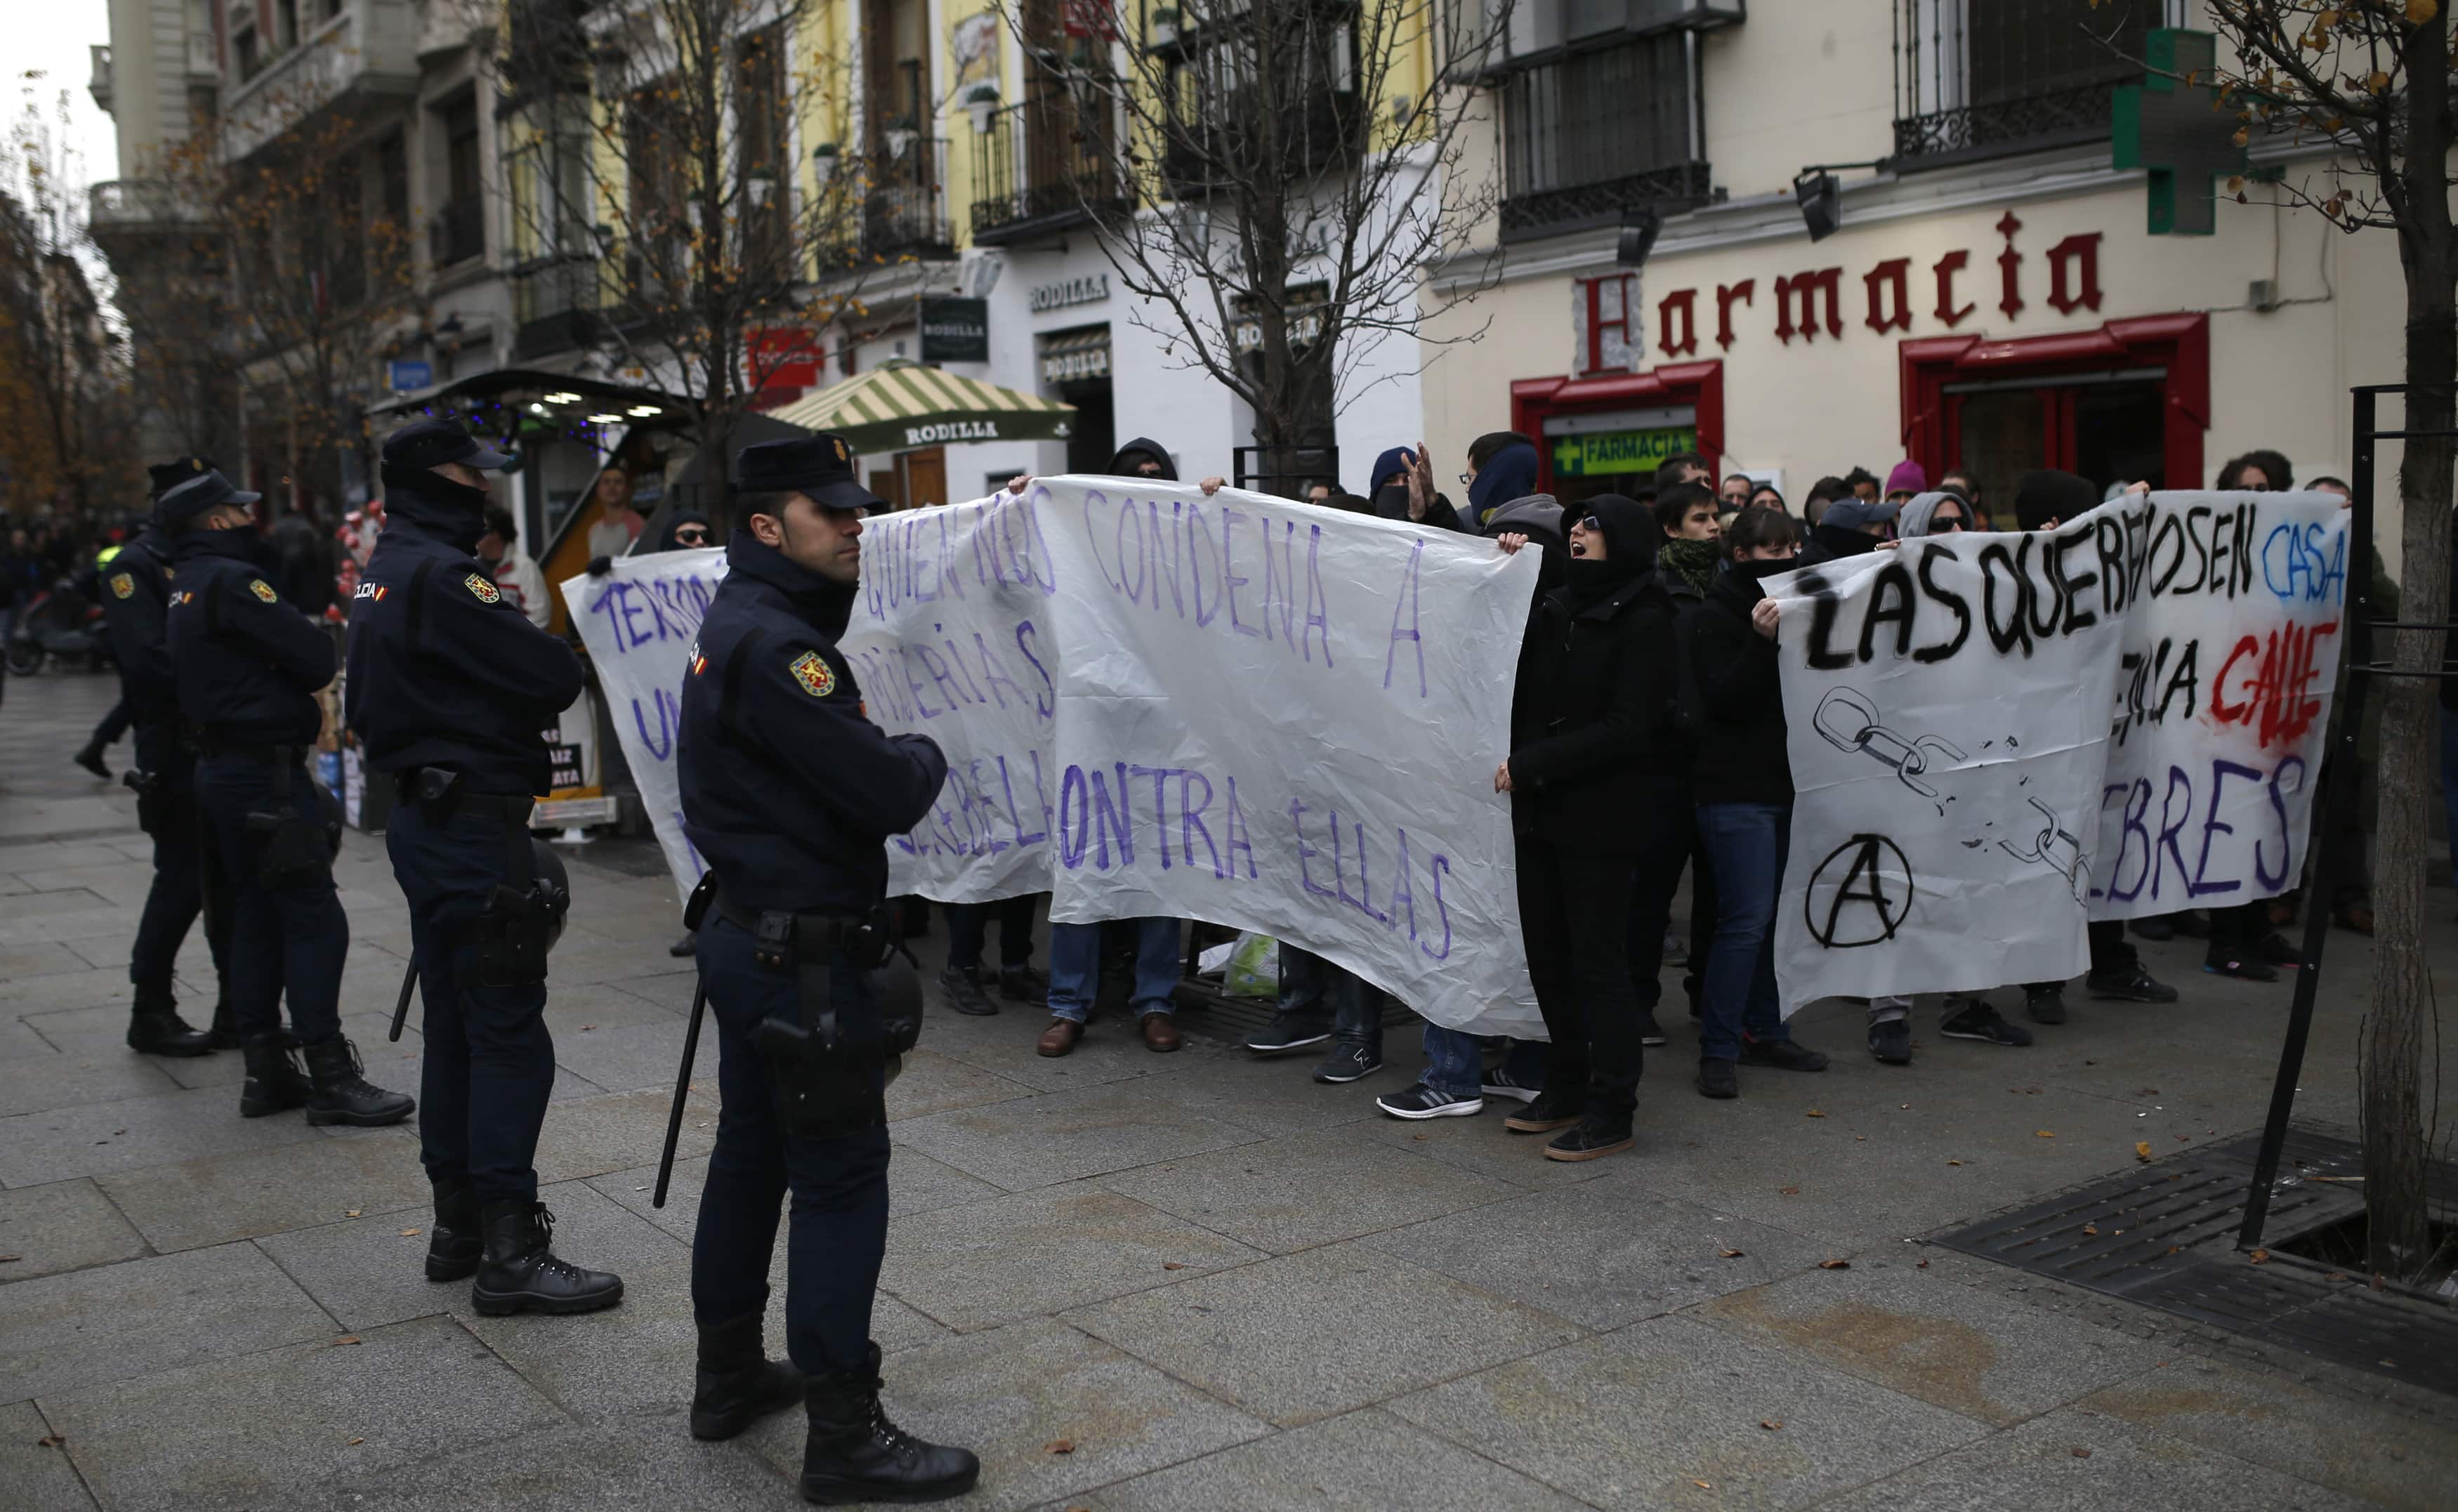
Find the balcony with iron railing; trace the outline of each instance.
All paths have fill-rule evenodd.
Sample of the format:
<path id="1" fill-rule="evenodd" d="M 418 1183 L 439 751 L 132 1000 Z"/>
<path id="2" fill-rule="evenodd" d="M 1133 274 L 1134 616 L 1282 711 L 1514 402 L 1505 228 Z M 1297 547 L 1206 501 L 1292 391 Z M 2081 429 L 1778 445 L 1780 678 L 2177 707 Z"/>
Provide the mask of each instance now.
<path id="1" fill-rule="evenodd" d="M 178 235 L 192 235 L 211 228 L 214 218 L 210 205 L 181 186 L 162 180 L 117 180 L 93 184 L 89 191 L 89 231 L 108 251 L 113 241 Z"/>
<path id="2" fill-rule="evenodd" d="M 2111 135 L 2114 91 L 2139 79 L 2146 30 L 2158 21 L 2140 5 L 2097 12 L 2102 19 L 2086 31 L 2080 23 L 2086 11 L 2069 0 L 1892 0 L 1895 91 L 1894 164 L 1901 171 L 1931 168 L 2107 140 Z"/>
<path id="3" fill-rule="evenodd" d="M 1173 194 L 1192 200 L 1233 190 L 1239 182 L 1300 181 L 1358 162 L 1369 126 L 1367 102 L 1354 93 L 1327 88 L 1308 90 L 1292 110 L 1276 110 L 1241 92 L 1203 100 L 1166 124 L 1159 164 L 1161 176 Z M 1268 121 L 1276 135 L 1268 139 L 1263 129 Z"/>
<path id="4" fill-rule="evenodd" d="M 1684 210 L 1706 202 L 1714 194 L 1698 119 L 1695 64 L 1679 35 L 1662 35 L 1608 47 L 1559 52 L 1547 61 L 1510 71 L 1500 78 L 1505 167 L 1499 226 L 1504 241 L 1556 235 L 1616 222 L 1630 209 Z"/>
<path id="5" fill-rule="evenodd" d="M 1106 142 L 1087 129 L 1073 99 L 1062 93 L 1050 100 L 1026 102 L 990 113 L 987 129 L 974 136 L 974 183 L 979 197 L 971 206 L 973 240 L 980 245 L 1004 245 L 1039 238 L 1131 208 L 1132 203 L 1118 161 Z"/>
<path id="6" fill-rule="evenodd" d="M 601 333 L 601 311 L 606 300 L 599 259 L 593 252 L 551 254 L 522 261 L 509 270 L 514 321 L 513 359 L 522 362 L 589 344 Z"/>
<path id="7" fill-rule="evenodd" d="M 416 0 L 334 0 L 338 11 L 301 37 L 297 44 L 265 61 L 251 78 L 230 78 L 222 111 L 224 153 L 233 160 L 246 157 L 322 113 L 381 98 L 406 99 L 415 95 L 419 79 L 418 44 L 421 6 Z"/>
<path id="8" fill-rule="evenodd" d="M 949 159 L 950 143 L 945 139 L 921 138 L 903 129 L 889 129 L 887 147 L 856 171 L 864 172 L 859 225 L 820 254 L 823 274 L 909 260 L 948 260 L 956 256 L 939 167 Z"/>

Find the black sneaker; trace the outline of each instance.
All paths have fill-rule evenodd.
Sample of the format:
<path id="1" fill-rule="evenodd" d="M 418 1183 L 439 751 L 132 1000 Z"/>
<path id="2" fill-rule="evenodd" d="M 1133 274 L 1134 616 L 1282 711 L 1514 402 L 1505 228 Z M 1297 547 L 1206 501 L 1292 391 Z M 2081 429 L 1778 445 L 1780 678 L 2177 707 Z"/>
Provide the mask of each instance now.
<path id="1" fill-rule="evenodd" d="M 1651 1010 L 1642 1010 L 1637 1014 L 1636 1024 L 1640 1044 L 1645 1046 L 1658 1046 L 1668 1043 L 1665 1032 Z"/>
<path id="2" fill-rule="evenodd" d="M 2026 986 L 2025 1007 L 2028 1016 L 2035 1022 L 2045 1025 L 2060 1025 L 2068 1022 L 2068 1012 L 2064 1001 L 2062 984 Z"/>
<path id="3" fill-rule="evenodd" d="M 950 966 L 942 969 L 937 983 L 949 1006 L 957 1013 L 969 1016 L 992 1016 L 999 1012 L 998 1006 L 985 993 L 979 982 L 977 968 Z"/>
<path id="4" fill-rule="evenodd" d="M 2275 967 L 2248 954 L 2214 946 L 2207 954 L 2202 969 L 2207 973 L 2255 982 L 2270 983 L 2279 981 L 2279 972 Z"/>
<path id="5" fill-rule="evenodd" d="M 2134 919 L 2129 926 L 2135 935 L 2145 940 L 2163 942 L 2174 939 L 2177 932 L 2171 920 L 2164 916 L 2147 916 Z"/>
<path id="6" fill-rule="evenodd" d="M 1389 1116 L 1413 1121 L 1444 1117 L 1471 1116 L 1480 1112 L 1484 1105 L 1482 1097 L 1457 1097 L 1435 1089 L 1421 1082 L 1399 1093 L 1378 1097 L 1377 1106 Z"/>
<path id="7" fill-rule="evenodd" d="M 2129 965 L 2103 973 L 2094 972 L 2086 977 L 2086 988 L 2093 997 L 2153 1004 L 2176 1003 L 2178 998 L 2177 989 L 2156 981 L 2137 960 Z"/>
<path id="8" fill-rule="evenodd" d="M 1488 1097 L 1496 1097 L 1526 1103 L 1534 1100 L 1542 1091 L 1542 1085 L 1526 1083 L 1513 1075 L 1504 1065 L 1485 1073 L 1482 1079 L 1481 1091 Z"/>
<path id="9" fill-rule="evenodd" d="M 1735 1061 L 1712 1057 L 1702 1057 L 1698 1065 L 1697 1087 L 1701 1095 L 1713 1099 L 1732 1099 L 1739 1095 L 1738 1080 Z"/>
<path id="10" fill-rule="evenodd" d="M 1028 964 L 1001 967 L 998 984 L 1000 996 L 1008 1001 L 1042 1004 L 1047 1002 L 1049 987 L 1048 974 Z"/>
<path id="11" fill-rule="evenodd" d="M 1343 1085 L 1360 1080 L 1382 1069 L 1383 1061 L 1379 1051 L 1359 1044 L 1342 1043 L 1314 1069 L 1313 1080 L 1323 1084 Z"/>
<path id="12" fill-rule="evenodd" d="M 2010 1047 L 2028 1046 L 2033 1043 L 2031 1032 L 2008 1022 L 1984 1001 L 1975 1000 L 1958 1012 L 1944 1018 L 1939 1030 L 1946 1037 L 1974 1040 Z"/>
<path id="13" fill-rule="evenodd" d="M 1586 1107 L 1585 1088 L 1575 1090 L 1548 1088 L 1505 1120 L 1505 1128 L 1513 1132 L 1525 1133 L 1543 1132 L 1570 1126 L 1580 1121 Z"/>
<path id="14" fill-rule="evenodd" d="M 2254 954 L 2266 963 L 2292 969 L 2300 967 L 2302 963 L 2301 953 L 2275 929 L 2264 933 L 2254 944 Z"/>
<path id="15" fill-rule="evenodd" d="M 1549 1143 L 1544 1152 L 1546 1159 L 1572 1162 L 1591 1160 L 1632 1148 L 1635 1142 L 1631 1117 L 1627 1114 L 1592 1112 L 1585 1115 L 1576 1127 L 1559 1135 Z"/>
<path id="16" fill-rule="evenodd" d="M 1799 1045 L 1788 1038 L 1778 1040 L 1758 1040 L 1744 1035 L 1740 1055 L 1741 1060 L 1752 1065 L 1788 1070 L 1807 1072 L 1823 1071 L 1828 1067 L 1828 1057 L 1823 1053 Z"/>
<path id="17" fill-rule="evenodd" d="M 1902 1019 L 1892 1019 L 1868 1025 L 1868 1043 L 1873 1056 L 1883 1065 L 1908 1065 L 1912 1059 L 1912 1046 L 1907 1023 Z"/>
<path id="18" fill-rule="evenodd" d="M 1268 1026 L 1246 1041 L 1245 1048 L 1258 1055 L 1275 1055 L 1287 1053 L 1325 1043 L 1332 1038 L 1332 1028 L 1328 1020 L 1318 1014 L 1276 1012 Z"/>

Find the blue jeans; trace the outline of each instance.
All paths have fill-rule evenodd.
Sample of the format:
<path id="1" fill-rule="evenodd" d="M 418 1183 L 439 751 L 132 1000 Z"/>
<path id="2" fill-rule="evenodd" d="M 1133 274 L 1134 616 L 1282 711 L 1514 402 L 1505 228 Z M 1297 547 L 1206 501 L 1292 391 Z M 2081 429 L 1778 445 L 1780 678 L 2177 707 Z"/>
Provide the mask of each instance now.
<path id="1" fill-rule="evenodd" d="M 787 1246 L 785 1340 L 791 1361 L 807 1374 L 865 1367 L 874 1296 L 884 1255 L 888 1212 L 889 1137 L 885 1124 L 832 1137 L 785 1130 L 774 1110 L 767 1064 L 754 1037 L 764 1017 L 793 1015 L 798 1005 L 797 976 L 759 965 L 754 937 L 722 916 L 711 919 L 698 933 L 698 966 L 718 1033 L 719 1116 L 694 1235 L 692 1289 L 695 1321 L 711 1325 L 766 1310 L 767 1279 L 783 1201 L 790 1190 L 792 1215 Z M 841 959 L 830 974 L 830 993 L 842 1025 L 857 1038 L 876 1035 L 877 1013 L 863 978 Z"/>
<path id="2" fill-rule="evenodd" d="M 1789 1039 L 1789 1030 L 1781 1016 L 1773 961 L 1774 922 L 1788 845 L 1790 803 L 1718 802 L 1698 805 L 1698 825 L 1716 879 L 1719 915 L 1701 995 L 1701 1059 L 1738 1060 L 1743 1039 L 1764 1042 Z"/>
<path id="3" fill-rule="evenodd" d="M 1052 1016 L 1084 1024 L 1097 994 L 1101 926 L 1097 923 L 1052 923 L 1050 949 L 1050 1010 Z M 1135 979 L 1131 1006 L 1136 1017 L 1176 1011 L 1172 994 L 1182 971 L 1180 921 L 1165 918 L 1145 918 L 1135 921 L 1136 935 Z"/>
<path id="4" fill-rule="evenodd" d="M 1489 1039 L 1427 1023 L 1422 1036 L 1427 1064 L 1420 1081 L 1432 1089 L 1452 1097 L 1476 1098 L 1483 1094 L 1483 1050 Z M 1547 1046 L 1543 1042 L 1507 1039 L 1503 1069 L 1515 1081 L 1531 1087 L 1543 1087 Z"/>
<path id="5" fill-rule="evenodd" d="M 1340 1043 L 1359 1045 L 1379 1060 L 1383 1049 L 1382 1018 L 1385 994 L 1341 966 L 1283 941 L 1280 943 L 1281 989 L 1279 1011 L 1283 1014 L 1329 1015 Z"/>

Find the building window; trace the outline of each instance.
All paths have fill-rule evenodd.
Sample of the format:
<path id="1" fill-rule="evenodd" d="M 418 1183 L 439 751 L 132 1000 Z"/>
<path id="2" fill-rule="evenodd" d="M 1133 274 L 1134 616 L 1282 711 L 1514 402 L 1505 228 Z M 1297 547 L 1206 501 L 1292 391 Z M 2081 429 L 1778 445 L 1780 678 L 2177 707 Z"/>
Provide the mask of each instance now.
<path id="1" fill-rule="evenodd" d="M 1353 0 L 1292 0 L 1271 7 L 1249 7 L 1230 0 L 1212 12 L 1183 14 L 1167 71 L 1159 167 L 1171 193 L 1190 197 L 1263 181 L 1302 179 L 1356 162 L 1365 143 L 1368 107 L 1357 94 L 1357 10 Z M 1283 59 L 1267 79 L 1259 58 Z M 1268 134 L 1260 129 L 1268 116 L 1275 130 Z"/>
<path id="2" fill-rule="evenodd" d="M 796 270 L 789 264 L 792 183 L 786 70 L 787 51 L 780 24 L 747 36 L 738 47 L 737 154 L 742 183 L 738 212 L 745 280 L 755 288 L 791 281 Z"/>
<path id="3" fill-rule="evenodd" d="M 1025 43 L 1023 101 L 990 113 L 988 130 L 974 136 L 974 239 L 993 246 L 1045 236 L 1130 204 L 1117 150 L 1117 130 L 1106 104 L 1116 85 L 1109 76 L 1105 46 L 1094 35 L 1069 35 L 1058 0 L 1026 0 L 1022 10 Z"/>
<path id="4" fill-rule="evenodd" d="M 2114 90 L 2138 78 L 2146 31 L 2160 22 L 2167 1 L 2089 10 L 2067 0 L 1894 0 L 1893 33 L 1896 105 L 1895 155 L 1899 168 L 1917 169 L 2104 140 L 2110 135 Z"/>
<path id="5" fill-rule="evenodd" d="M 471 93 L 440 110 L 446 143 L 445 178 L 446 201 L 431 227 L 431 257 L 436 266 L 443 267 L 484 256 L 485 247 L 479 127 L 475 95 Z"/>
<path id="6" fill-rule="evenodd" d="M 1688 209 L 1710 197 L 1709 175 L 1700 118 L 1696 36 L 1683 31 L 1663 33 L 1606 47 L 1570 49 L 1508 73 L 1501 82 L 1505 171 L 1500 220 L 1503 240 L 1547 236 L 1616 222 L 1625 210 L 1643 205 Z"/>
<path id="7" fill-rule="evenodd" d="M 251 80 L 260 72 L 264 62 L 257 31 L 251 24 L 235 31 L 232 47 L 240 78 L 242 83 Z"/>

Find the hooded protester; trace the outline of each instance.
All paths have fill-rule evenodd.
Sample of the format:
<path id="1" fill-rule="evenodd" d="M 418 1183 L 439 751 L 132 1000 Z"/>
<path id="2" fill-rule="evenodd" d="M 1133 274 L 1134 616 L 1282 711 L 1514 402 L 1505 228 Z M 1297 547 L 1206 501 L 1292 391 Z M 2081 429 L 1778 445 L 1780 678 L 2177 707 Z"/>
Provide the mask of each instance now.
<path id="1" fill-rule="evenodd" d="M 1795 524 L 1781 512 L 1750 507 L 1737 516 L 1724 537 L 1730 564 L 1693 622 L 1690 651 L 1699 713 L 1698 756 L 1693 777 L 1699 834 L 1716 877 L 1718 925 L 1701 989 L 1699 1092 L 1713 1099 L 1738 1096 L 1735 1062 L 1802 1071 L 1823 1071 L 1828 1058 L 1794 1043 L 1781 1011 L 1773 962 L 1774 922 L 1786 858 L 1793 794 L 1776 643 L 1779 615 L 1760 580 L 1797 569 Z M 1830 516 L 1851 501 L 1831 506 Z"/>
<path id="2" fill-rule="evenodd" d="M 1563 585 L 1540 602 L 1523 644 L 1512 710 L 1512 751 L 1494 775 L 1495 789 L 1512 794 L 1522 921 L 1531 973 L 1550 1035 L 1544 1091 L 1506 1123 L 1513 1132 L 1567 1131 L 1549 1143 L 1547 1158 L 1579 1162 L 1629 1149 L 1643 1055 L 1637 1007 L 1624 952 L 1634 860 L 1659 839 L 1663 804 L 1646 790 L 1646 770 L 1671 698 L 1672 607 L 1654 572 L 1658 530 L 1653 513 L 1634 500 L 1609 493 L 1572 507 Z"/>
<path id="3" fill-rule="evenodd" d="M 1138 437 L 1131 440 L 1118 449 L 1104 471 L 1113 476 L 1156 478 L 1171 482 L 1179 481 L 1168 450 L 1151 438 Z"/>
<path id="4" fill-rule="evenodd" d="M 1491 514 L 1502 505 L 1535 493 L 1539 469 L 1537 452 L 1532 445 L 1515 440 L 1502 447 L 1477 468 L 1469 488 L 1469 523 L 1471 528 L 1485 531 Z"/>
<path id="5" fill-rule="evenodd" d="M 1832 502 L 1809 531 L 1809 541 L 1793 563 L 1795 567 L 1816 566 L 1871 551 L 1884 540 L 1885 528 L 1898 516 L 1899 505 L 1889 502 L 1865 500 L 1848 495 Z"/>
<path id="6" fill-rule="evenodd" d="M 1448 498 L 1433 488 L 1429 467 L 1420 465 L 1425 453 L 1422 442 L 1418 448 L 1393 447 L 1382 452 L 1375 461 L 1366 494 L 1372 501 L 1370 511 L 1385 519 L 1405 519 L 1441 529 L 1461 530 L 1468 528 Z"/>
<path id="7" fill-rule="evenodd" d="M 633 554 L 652 554 L 682 549 L 698 549 L 717 544 L 713 527 L 707 515 L 694 510 L 676 510 L 666 519 L 652 545 L 644 550 L 636 546 Z"/>

